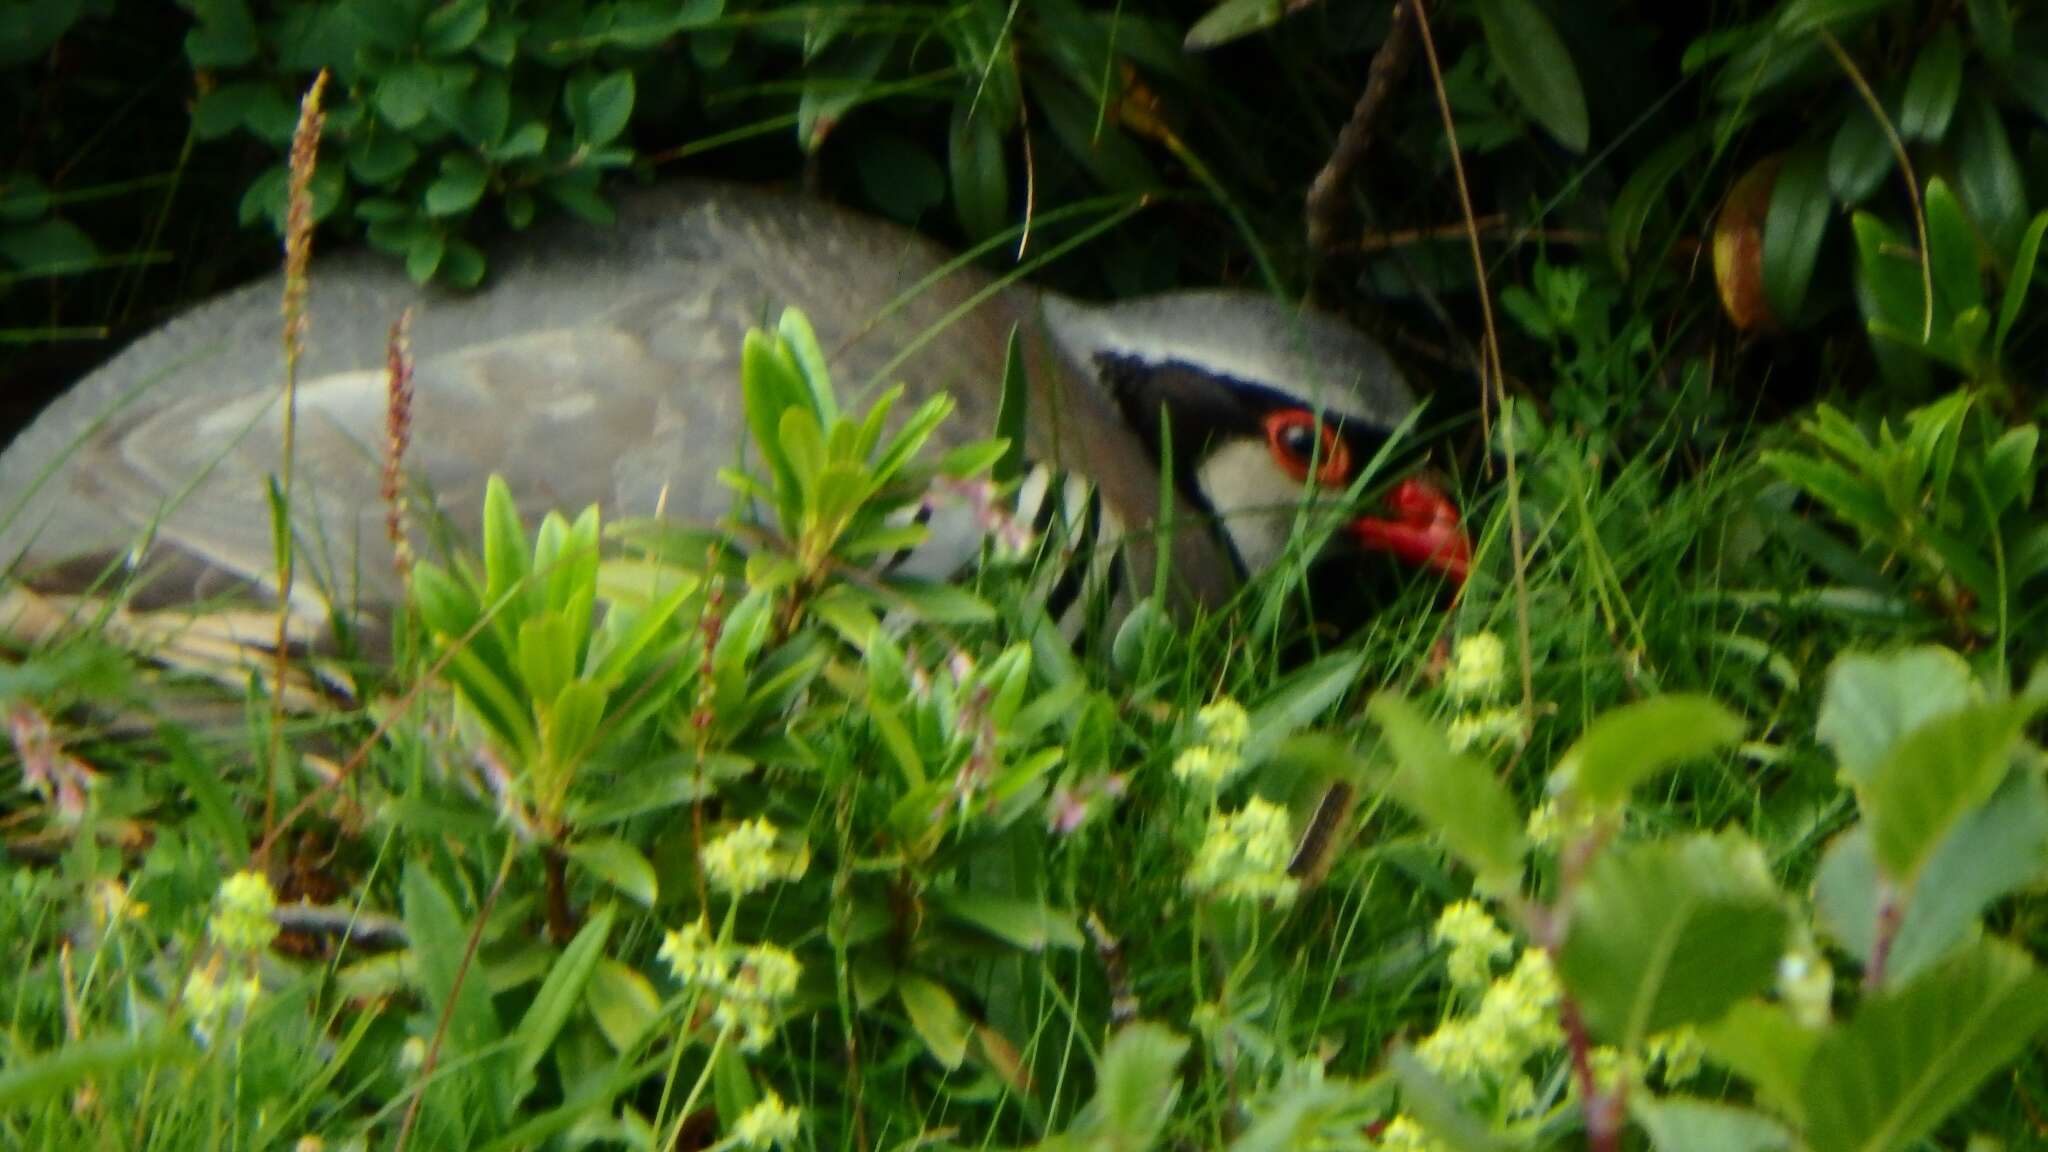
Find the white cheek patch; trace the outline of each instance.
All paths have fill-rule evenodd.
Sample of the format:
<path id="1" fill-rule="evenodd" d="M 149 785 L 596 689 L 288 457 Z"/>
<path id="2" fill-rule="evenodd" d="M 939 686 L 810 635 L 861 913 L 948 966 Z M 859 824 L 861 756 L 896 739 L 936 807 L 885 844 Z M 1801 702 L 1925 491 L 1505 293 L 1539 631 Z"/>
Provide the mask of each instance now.
<path id="1" fill-rule="evenodd" d="M 1272 458 L 1271 450 L 1263 440 L 1238 439 L 1215 448 L 1199 465 L 1195 478 L 1197 487 L 1223 522 L 1227 535 L 1249 574 L 1257 574 L 1271 567 L 1284 553 L 1303 493 L 1303 484 L 1284 473 Z"/>

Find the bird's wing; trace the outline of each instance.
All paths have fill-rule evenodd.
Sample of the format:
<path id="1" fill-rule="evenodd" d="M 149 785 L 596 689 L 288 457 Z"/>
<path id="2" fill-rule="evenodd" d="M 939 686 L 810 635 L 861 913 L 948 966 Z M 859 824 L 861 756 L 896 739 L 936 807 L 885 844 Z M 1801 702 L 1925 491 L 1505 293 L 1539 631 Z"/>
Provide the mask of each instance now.
<path id="1" fill-rule="evenodd" d="M 970 271 L 932 281 L 944 254 L 906 233 L 773 193 L 661 188 L 626 200 L 617 228 L 557 227 L 494 251 L 491 286 L 470 298 L 418 290 L 380 261 L 351 257 L 317 264 L 312 278 L 309 343 L 298 383 L 293 512 L 303 561 L 331 604 L 385 603 L 395 591 L 380 488 L 386 409 L 385 332 L 403 309 L 415 306 L 413 419 L 407 470 L 458 528 L 476 524 L 484 479 L 503 474 L 528 512 L 601 503 L 609 513 L 717 516 L 730 500 L 714 476 L 740 449 L 739 353 L 745 330 L 792 304 L 807 310 L 844 390 L 885 369 L 920 394 L 947 387 L 963 402 L 946 440 L 989 434 L 1006 331 L 1023 313 L 1015 299 Z M 134 346 L 60 400 L 0 460 L 0 557 L 75 583 L 126 552 L 146 532 L 163 569 L 151 597 L 174 602 L 240 583 L 266 589 L 273 563 L 267 489 L 283 458 L 278 283 L 274 277 L 202 307 Z"/>

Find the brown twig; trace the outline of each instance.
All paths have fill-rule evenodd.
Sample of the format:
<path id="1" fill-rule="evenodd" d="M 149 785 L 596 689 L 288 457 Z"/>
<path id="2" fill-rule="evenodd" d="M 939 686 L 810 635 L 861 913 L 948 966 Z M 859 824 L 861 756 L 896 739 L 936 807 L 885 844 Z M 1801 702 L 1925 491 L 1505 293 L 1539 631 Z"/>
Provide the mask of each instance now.
<path id="1" fill-rule="evenodd" d="M 1505 378 L 1487 274 L 1477 224 L 1442 69 L 1422 0 L 1405 0 L 1412 11 L 1431 77 L 1446 137 L 1461 210 L 1464 217 L 1484 327 L 1480 369 L 1482 438 L 1487 445 L 1493 444 L 1490 405 L 1497 403 L 1505 416 L 1507 403 Z M 1516 436 L 1512 432 L 1504 438 L 1505 477 L 1516 606 L 1517 634 L 1525 716 L 1534 715 L 1533 671 L 1526 543 L 1520 505 Z"/>
<path id="2" fill-rule="evenodd" d="M 1919 256 L 1924 301 L 1922 341 L 1931 340 L 1934 302 L 1928 230 L 1917 177 L 1902 139 L 1865 76 L 1831 32 L 1824 27 L 1816 29 L 1816 34 L 1848 78 L 1885 134 L 1905 181 L 1920 251 Z"/>
<path id="3" fill-rule="evenodd" d="M 1372 59 L 1364 89 L 1344 128 L 1340 130 L 1329 159 L 1313 181 L 1306 198 L 1307 236 L 1312 249 L 1332 252 L 1341 223 L 1341 193 L 1346 183 L 1364 158 L 1373 138 L 1373 129 L 1384 104 L 1410 63 L 1414 39 L 1407 2 L 1396 0 L 1392 7 L 1388 32 Z"/>
<path id="4" fill-rule="evenodd" d="M 419 1084 L 409 1100 L 395 1146 L 395 1152 L 404 1152 L 414 1127 L 463 987 L 479 948 L 485 927 L 507 880 L 518 851 L 517 839 L 508 841 L 498 873 L 477 914 L 445 1002 L 442 1007 L 419 1073 Z"/>

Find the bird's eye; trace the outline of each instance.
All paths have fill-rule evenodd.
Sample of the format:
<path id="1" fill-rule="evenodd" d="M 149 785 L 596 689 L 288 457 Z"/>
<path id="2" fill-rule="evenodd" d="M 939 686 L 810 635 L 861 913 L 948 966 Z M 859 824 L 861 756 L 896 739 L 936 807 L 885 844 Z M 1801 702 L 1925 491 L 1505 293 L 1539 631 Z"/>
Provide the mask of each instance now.
<path id="1" fill-rule="evenodd" d="M 1340 487 L 1349 482 L 1351 470 L 1348 447 L 1333 425 L 1319 422 L 1313 412 L 1291 409 L 1272 413 L 1264 419 L 1267 439 L 1276 463 L 1289 475 L 1299 481 L 1307 481 L 1313 469 L 1315 481 L 1325 487 Z"/>

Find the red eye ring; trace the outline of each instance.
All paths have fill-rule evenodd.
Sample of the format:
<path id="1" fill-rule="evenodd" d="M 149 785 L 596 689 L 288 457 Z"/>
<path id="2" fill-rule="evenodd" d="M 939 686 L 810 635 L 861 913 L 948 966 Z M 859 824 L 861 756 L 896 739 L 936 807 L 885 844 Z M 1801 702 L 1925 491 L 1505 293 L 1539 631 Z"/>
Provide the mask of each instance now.
<path id="1" fill-rule="evenodd" d="M 1316 466 L 1315 481 L 1323 487 L 1336 488 L 1347 484 L 1352 473 L 1348 446 L 1331 423 L 1319 423 L 1315 413 L 1298 409 L 1287 409 L 1269 413 L 1263 421 L 1268 443 L 1275 461 L 1290 476 L 1298 481 L 1308 481 L 1311 465 Z M 1319 431 L 1320 451 L 1312 449 Z"/>

